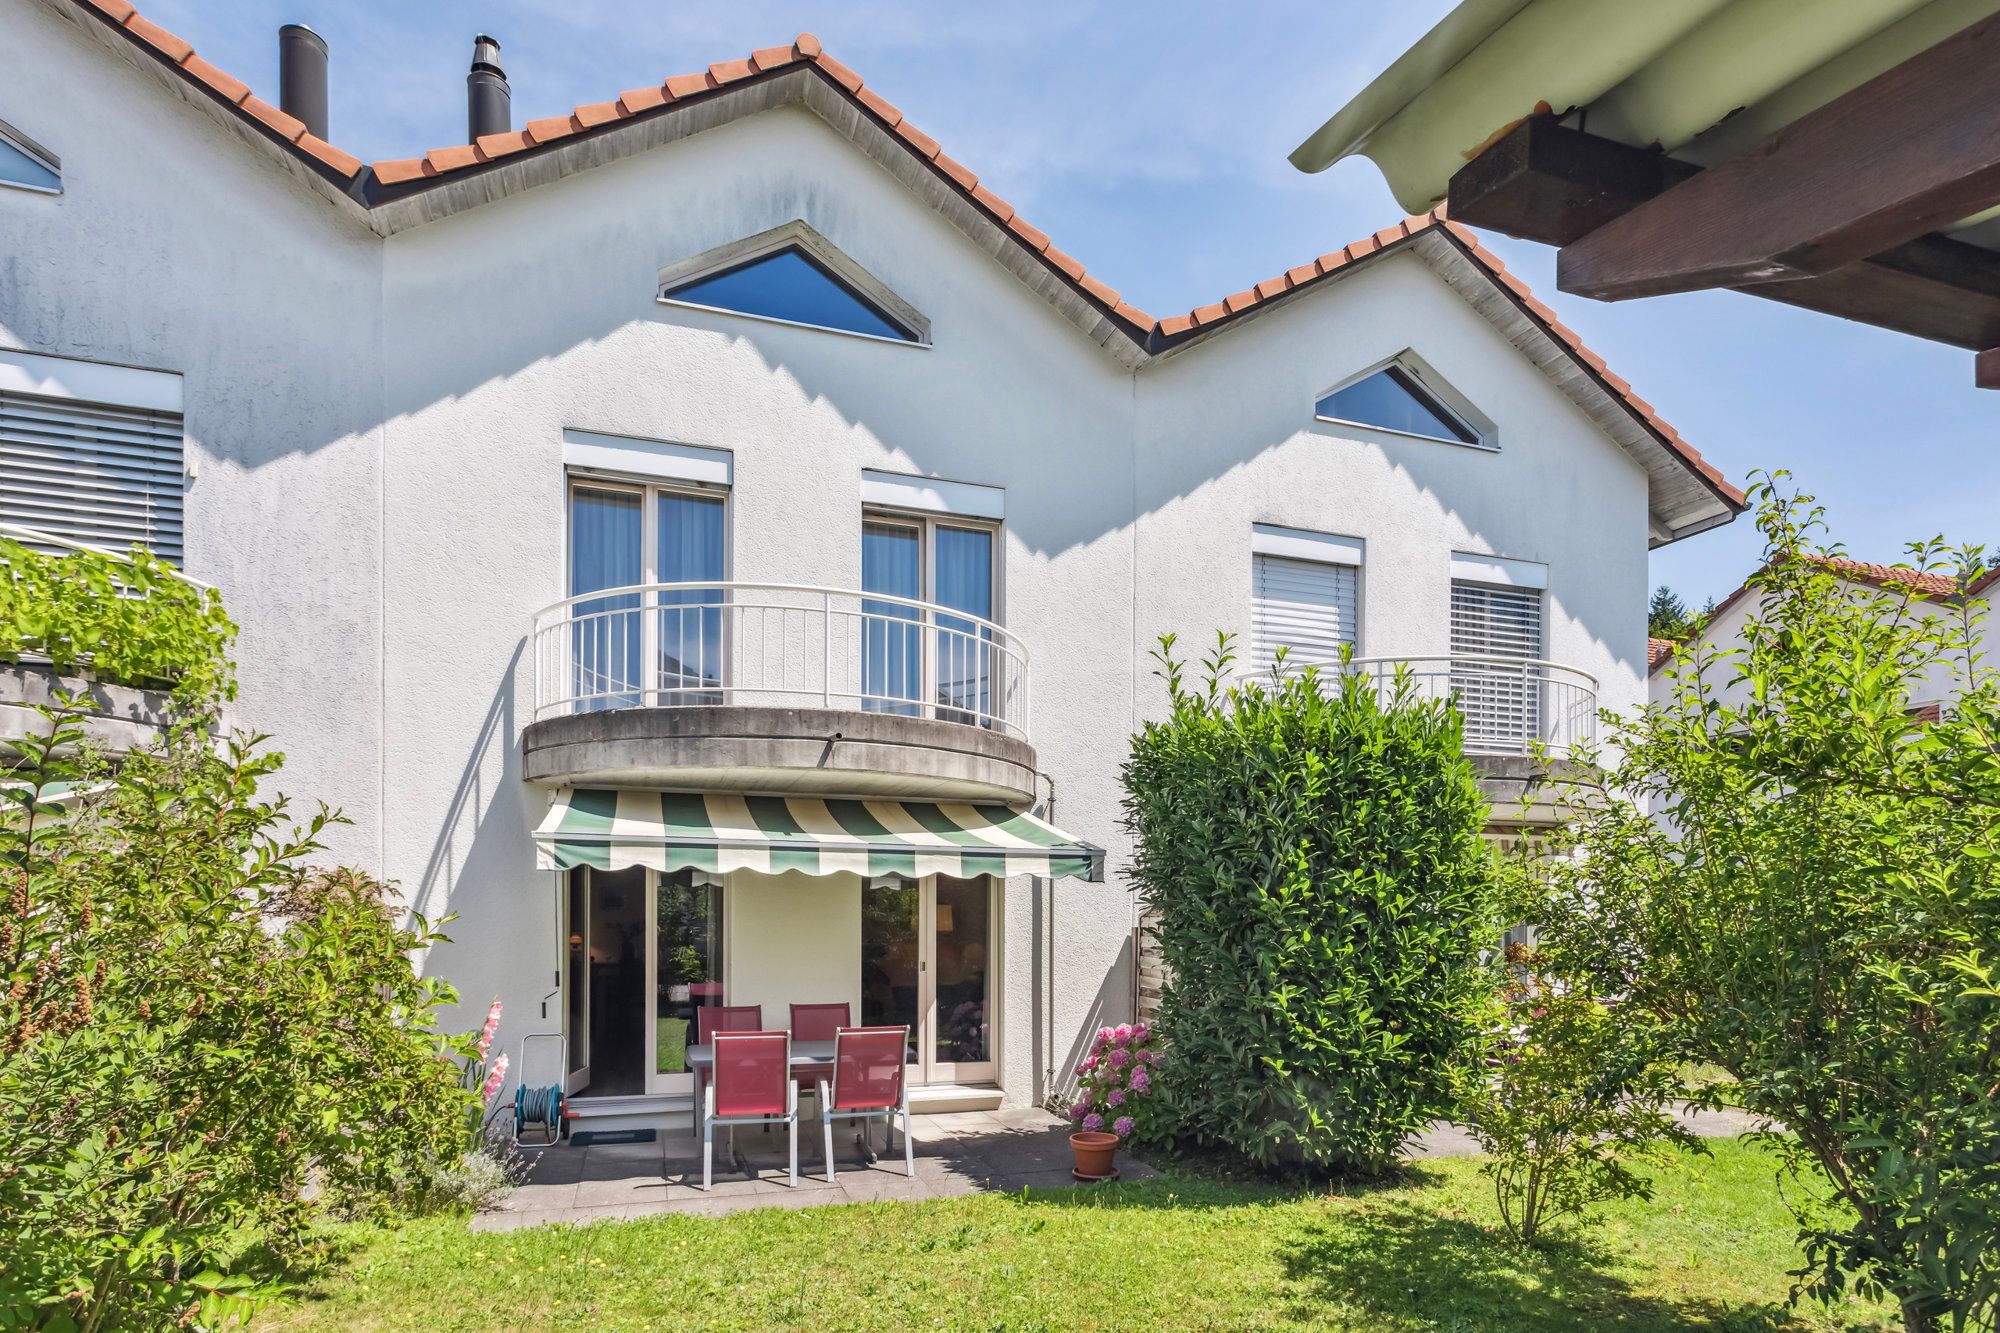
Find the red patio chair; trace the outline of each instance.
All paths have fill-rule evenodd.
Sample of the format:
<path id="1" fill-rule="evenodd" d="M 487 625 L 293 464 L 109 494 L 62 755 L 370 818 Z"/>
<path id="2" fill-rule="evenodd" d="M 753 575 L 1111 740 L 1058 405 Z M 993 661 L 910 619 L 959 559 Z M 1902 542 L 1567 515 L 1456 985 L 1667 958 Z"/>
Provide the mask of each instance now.
<path id="1" fill-rule="evenodd" d="M 838 1032 L 851 1024 L 851 1012 L 848 1002 L 830 1003 L 790 1004 L 791 1031 L 794 1042 L 836 1040 Z M 821 1071 L 808 1070 L 795 1075 L 802 1096 L 814 1095 L 821 1078 Z"/>
<path id="2" fill-rule="evenodd" d="M 703 1127 L 703 1190 L 712 1189 L 713 1129 L 718 1122 L 730 1127 L 731 1154 L 734 1158 L 733 1129 L 738 1124 L 786 1124 L 789 1133 L 789 1185 L 796 1187 L 798 1180 L 797 1121 L 797 1088 L 790 1075 L 790 1036 L 784 1032 L 726 1030 L 715 1033 L 713 1078 L 707 1089 Z"/>
<path id="3" fill-rule="evenodd" d="M 831 1081 L 821 1079 L 817 1096 L 823 1128 L 828 1182 L 834 1181 L 833 1119 L 868 1120 L 880 1117 L 885 1123 L 885 1149 L 894 1149 L 894 1117 L 900 1116 L 905 1150 L 906 1174 L 914 1177 L 914 1154 L 911 1136 L 905 1061 L 909 1030 L 905 1025 L 855 1028 L 844 1028 L 836 1034 L 836 1049 Z"/>
<path id="4" fill-rule="evenodd" d="M 696 1008 L 697 1045 L 709 1045 L 718 1031 L 757 1031 L 763 1029 L 761 1005 L 724 1006 L 720 1005 L 703 1005 Z M 695 1073 L 696 1121 L 700 1118 L 705 1081 L 698 1068 Z"/>

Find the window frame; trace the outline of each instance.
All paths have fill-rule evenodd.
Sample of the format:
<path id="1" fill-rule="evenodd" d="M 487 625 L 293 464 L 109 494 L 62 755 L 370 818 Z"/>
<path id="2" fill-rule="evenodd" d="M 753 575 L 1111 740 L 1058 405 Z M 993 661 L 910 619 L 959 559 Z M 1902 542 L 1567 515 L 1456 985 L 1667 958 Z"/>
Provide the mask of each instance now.
<path id="1" fill-rule="evenodd" d="M 1004 561 L 1004 520 L 904 508 L 864 501 L 860 518 L 864 529 L 869 523 L 916 528 L 919 534 L 919 592 L 916 600 L 934 607 L 941 606 L 936 597 L 936 532 L 942 528 L 984 532 L 992 539 L 989 578 L 990 613 L 984 616 L 942 607 L 949 614 L 968 619 L 983 619 L 1004 629 L 1002 590 Z M 892 597 L 896 594 L 869 592 L 857 578 L 857 590 L 864 596 Z"/>
<path id="2" fill-rule="evenodd" d="M 64 194 L 63 175 L 59 157 L 5 121 L 0 119 L 0 139 L 54 176 L 57 182 L 54 188 L 9 179 L 0 175 L 0 186 L 46 196 L 60 196 Z"/>
<path id="3" fill-rule="evenodd" d="M 569 467 L 565 475 L 565 500 L 562 587 L 569 589 L 573 575 L 575 494 L 578 489 L 637 493 L 641 499 L 641 587 L 659 583 L 659 516 L 657 500 L 667 494 L 722 501 L 723 510 L 722 543 L 723 580 L 728 583 L 733 577 L 734 511 L 730 486 L 724 484 L 622 476 Z M 591 596 L 595 593 L 569 594 L 564 596 Z"/>
<path id="4" fill-rule="evenodd" d="M 658 270 L 655 300 L 661 305 L 701 311 L 894 346 L 928 348 L 932 345 L 930 320 L 886 284 L 799 218 L 763 232 L 715 247 Z M 888 323 L 906 329 L 910 337 L 899 338 L 774 316 L 684 299 L 672 293 L 730 272 L 787 250 L 795 250 L 875 310 Z"/>
<path id="5" fill-rule="evenodd" d="M 1368 592 L 1366 539 L 1342 534 L 1290 527 L 1261 521 L 1252 523 L 1251 541 L 1249 634 L 1245 638 L 1253 671 L 1264 671 L 1257 631 L 1258 581 L 1259 561 L 1266 558 L 1353 571 L 1353 614 L 1348 637 L 1355 659 L 1364 657 Z"/>
<path id="6" fill-rule="evenodd" d="M 1501 451 L 1498 427 L 1412 350 L 1407 348 L 1335 383 L 1315 395 L 1313 402 L 1314 421 L 1352 427 L 1400 439 L 1437 443 L 1489 452 Z M 1472 438 L 1468 440 L 1394 428 L 1329 414 L 1320 407 L 1335 395 L 1381 373 L 1394 371 L 1414 383 L 1414 390 L 1404 384 L 1405 391 L 1415 391 L 1425 405 L 1464 429 Z"/>

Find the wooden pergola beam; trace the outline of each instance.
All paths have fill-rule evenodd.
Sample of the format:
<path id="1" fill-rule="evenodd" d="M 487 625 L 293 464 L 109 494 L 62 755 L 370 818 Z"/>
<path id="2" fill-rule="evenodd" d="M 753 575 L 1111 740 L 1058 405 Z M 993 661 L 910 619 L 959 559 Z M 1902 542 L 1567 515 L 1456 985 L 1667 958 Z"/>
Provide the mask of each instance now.
<path id="1" fill-rule="evenodd" d="M 1698 169 L 1649 150 L 1630 147 L 1541 118 L 1522 122 L 1453 176 L 1448 189 L 1448 212 L 1455 220 L 1546 244 L 1565 245 L 1697 175 Z M 1738 285 L 1735 290 L 1976 352 L 2000 347 L 2000 254 L 1943 237 L 1925 236 L 1817 278 Z"/>
<path id="2" fill-rule="evenodd" d="M 1992 15 L 1820 107 L 1739 153 L 1564 246 L 1558 260 L 1558 288 L 1575 294 L 1611 300 L 1819 276 L 1906 242 L 2000 202 L 2000 15 Z"/>

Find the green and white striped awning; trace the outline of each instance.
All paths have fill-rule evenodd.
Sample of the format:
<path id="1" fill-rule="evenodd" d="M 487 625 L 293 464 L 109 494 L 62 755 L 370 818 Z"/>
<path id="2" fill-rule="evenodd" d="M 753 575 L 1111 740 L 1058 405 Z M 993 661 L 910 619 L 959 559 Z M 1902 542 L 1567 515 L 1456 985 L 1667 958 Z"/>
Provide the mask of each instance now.
<path id="1" fill-rule="evenodd" d="M 535 836 L 539 864 L 543 869 L 648 867 L 662 871 L 696 869 L 719 873 L 740 869 L 777 873 L 888 875 L 1034 875 L 1102 881 L 1103 852 L 1034 817 L 999 805 L 920 801 L 836 799 L 600 789 L 560 790 Z"/>

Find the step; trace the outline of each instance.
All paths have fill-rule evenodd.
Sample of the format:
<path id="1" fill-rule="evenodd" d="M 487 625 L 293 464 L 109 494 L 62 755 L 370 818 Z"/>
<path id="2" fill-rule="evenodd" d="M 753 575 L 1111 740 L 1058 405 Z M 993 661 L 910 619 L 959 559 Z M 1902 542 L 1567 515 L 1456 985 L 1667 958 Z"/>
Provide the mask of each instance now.
<path id="1" fill-rule="evenodd" d="M 989 1084 L 934 1084 L 910 1087 L 910 1108 L 913 1115 L 940 1114 L 995 1110 L 1002 1104 L 1004 1094 L 998 1086 Z"/>

